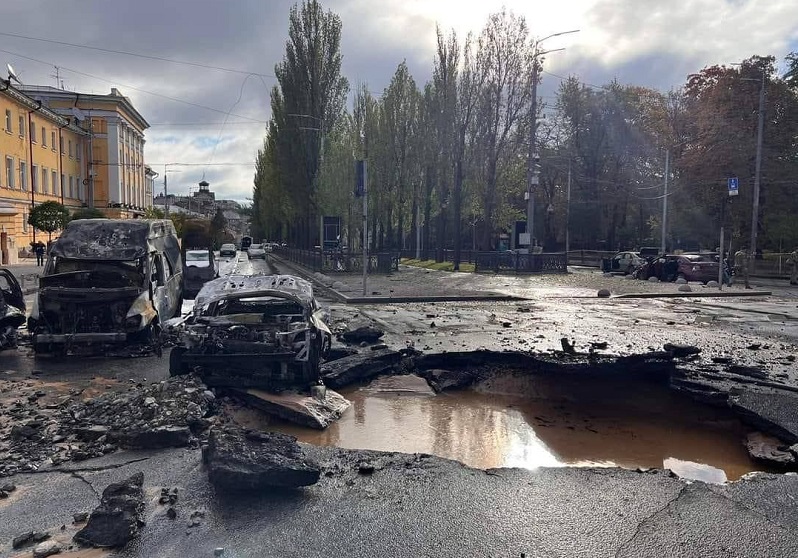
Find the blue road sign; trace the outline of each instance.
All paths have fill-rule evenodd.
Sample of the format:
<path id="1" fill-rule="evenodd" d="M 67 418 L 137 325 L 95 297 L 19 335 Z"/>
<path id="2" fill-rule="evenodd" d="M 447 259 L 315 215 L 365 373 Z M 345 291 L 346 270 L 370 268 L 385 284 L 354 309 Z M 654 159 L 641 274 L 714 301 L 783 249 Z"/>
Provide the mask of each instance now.
<path id="1" fill-rule="evenodd" d="M 739 183 L 737 177 L 732 177 L 727 179 L 728 186 L 729 196 L 735 196 L 739 194 Z"/>

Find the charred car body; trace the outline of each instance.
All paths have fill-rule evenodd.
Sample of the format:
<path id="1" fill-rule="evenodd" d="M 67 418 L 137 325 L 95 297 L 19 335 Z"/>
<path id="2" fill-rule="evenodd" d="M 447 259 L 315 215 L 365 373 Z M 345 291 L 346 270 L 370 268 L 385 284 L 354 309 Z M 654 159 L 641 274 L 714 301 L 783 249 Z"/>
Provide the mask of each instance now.
<path id="1" fill-rule="evenodd" d="M 14 275 L 8 270 L 0 267 L 0 350 L 16 347 L 17 338 L 17 329 L 25 323 L 25 317 L 26 307 L 22 290 Z"/>
<path id="2" fill-rule="evenodd" d="M 127 220 L 87 219 L 70 222 L 51 249 L 28 322 L 35 351 L 61 353 L 75 351 L 87 347 L 96 349 L 122 343 L 137 342 L 149 343 L 157 339 L 161 322 L 178 314 L 182 304 L 182 264 L 179 245 L 173 224 L 167 220 Z"/>
<path id="3" fill-rule="evenodd" d="M 308 387 L 320 381 L 320 360 L 331 342 L 331 334 L 323 318 L 323 311 L 314 297 L 311 284 L 303 279 L 286 275 L 233 275 L 208 282 L 196 297 L 192 315 L 177 326 L 180 343 L 170 353 L 170 373 L 174 375 L 196 370 L 207 384 L 220 387 L 257 388 L 273 391 Z"/>

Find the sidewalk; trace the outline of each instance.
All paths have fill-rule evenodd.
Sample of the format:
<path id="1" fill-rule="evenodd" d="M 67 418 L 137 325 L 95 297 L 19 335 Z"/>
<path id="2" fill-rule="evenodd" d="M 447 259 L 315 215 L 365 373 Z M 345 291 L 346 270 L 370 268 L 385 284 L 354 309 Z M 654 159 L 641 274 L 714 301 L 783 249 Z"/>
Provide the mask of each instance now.
<path id="1" fill-rule="evenodd" d="M 19 281 L 24 295 L 32 294 L 38 290 L 38 278 L 43 272 L 44 266 L 37 266 L 35 258 L 20 259 L 21 263 L 5 266 Z"/>

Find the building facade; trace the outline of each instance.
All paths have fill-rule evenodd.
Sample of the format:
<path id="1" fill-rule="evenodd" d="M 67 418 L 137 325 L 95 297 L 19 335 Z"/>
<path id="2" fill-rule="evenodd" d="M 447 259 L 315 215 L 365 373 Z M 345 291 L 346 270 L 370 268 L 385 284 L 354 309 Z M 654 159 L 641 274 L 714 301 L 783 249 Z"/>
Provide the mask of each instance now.
<path id="1" fill-rule="evenodd" d="M 91 206 L 101 210 L 110 218 L 134 218 L 142 216 L 147 208 L 152 207 L 152 194 L 146 191 L 152 187 L 152 180 L 148 181 L 146 166 L 144 162 L 145 130 L 150 126 L 128 99 L 114 87 L 108 95 L 85 94 L 68 91 L 46 86 L 28 86 L 20 88 L 27 94 L 60 115 L 77 120 L 90 133 L 87 151 L 90 155 L 87 168 L 88 180 L 88 198 Z"/>
<path id="2" fill-rule="evenodd" d="M 88 205 L 86 149 L 90 139 L 90 133 L 13 85 L 7 80 L 0 80 L 0 264 L 15 264 L 19 250 L 30 249 L 33 240 L 47 241 L 47 235 L 28 225 L 30 208 L 45 201 L 58 201 L 72 211 Z"/>

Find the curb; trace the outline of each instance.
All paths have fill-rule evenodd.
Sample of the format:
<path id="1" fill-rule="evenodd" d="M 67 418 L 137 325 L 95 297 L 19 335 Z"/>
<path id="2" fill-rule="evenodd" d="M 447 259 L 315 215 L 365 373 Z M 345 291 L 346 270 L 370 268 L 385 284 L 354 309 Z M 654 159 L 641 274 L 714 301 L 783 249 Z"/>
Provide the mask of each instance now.
<path id="1" fill-rule="evenodd" d="M 610 299 L 629 298 L 685 298 L 692 297 L 694 298 L 709 297 L 723 298 L 728 297 L 744 297 L 767 296 L 771 296 L 773 292 L 767 291 L 754 291 L 732 292 L 716 291 L 718 292 L 689 292 L 667 293 L 628 293 L 611 296 Z"/>

